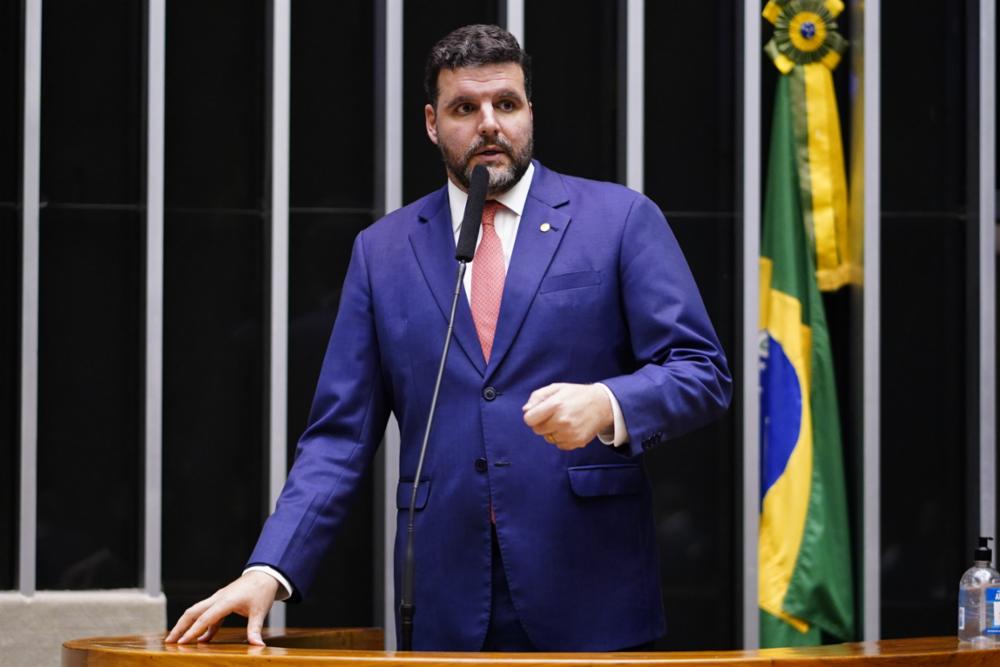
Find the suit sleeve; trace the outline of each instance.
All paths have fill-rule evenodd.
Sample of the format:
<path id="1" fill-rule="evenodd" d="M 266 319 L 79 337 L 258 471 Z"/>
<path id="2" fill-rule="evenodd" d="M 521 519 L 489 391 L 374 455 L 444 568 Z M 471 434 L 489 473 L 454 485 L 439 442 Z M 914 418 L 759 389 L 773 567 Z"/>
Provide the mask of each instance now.
<path id="1" fill-rule="evenodd" d="M 658 207 L 646 197 L 640 195 L 633 203 L 626 220 L 620 252 L 619 267 L 623 307 L 636 366 L 634 373 L 603 380 L 619 401 L 629 435 L 629 443 L 617 450 L 624 454 L 634 455 L 706 424 L 720 416 L 729 405 L 732 383 L 725 356 L 706 311 L 696 285 L 676 240 Z"/>
<path id="2" fill-rule="evenodd" d="M 293 602 L 305 595 L 321 562 L 345 516 L 381 440 L 389 414 L 386 383 L 382 373 L 362 232 L 355 241 L 335 323 L 322 367 L 307 429 L 299 440 L 294 464 L 272 514 L 266 522 L 248 565 L 268 565 L 282 573 L 293 586 Z"/>

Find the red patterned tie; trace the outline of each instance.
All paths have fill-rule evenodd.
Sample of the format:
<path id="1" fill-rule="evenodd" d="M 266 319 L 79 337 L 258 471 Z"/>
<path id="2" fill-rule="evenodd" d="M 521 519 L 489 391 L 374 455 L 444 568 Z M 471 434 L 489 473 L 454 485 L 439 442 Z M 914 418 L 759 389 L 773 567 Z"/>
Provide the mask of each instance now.
<path id="1" fill-rule="evenodd" d="M 494 225 L 495 214 L 501 205 L 494 201 L 487 201 L 484 207 L 482 221 L 482 236 L 474 256 L 471 295 L 471 310 L 485 359 L 489 362 L 497 324 L 506 272 L 503 249 Z M 489 514 L 491 523 L 496 524 L 496 519 L 492 501 L 489 501 Z"/>
<path id="2" fill-rule="evenodd" d="M 489 362 L 498 319 L 506 272 L 503 249 L 494 225 L 494 218 L 497 211 L 502 205 L 492 200 L 485 203 L 482 220 L 482 236 L 474 257 L 471 293 L 471 310 L 485 359 Z"/>

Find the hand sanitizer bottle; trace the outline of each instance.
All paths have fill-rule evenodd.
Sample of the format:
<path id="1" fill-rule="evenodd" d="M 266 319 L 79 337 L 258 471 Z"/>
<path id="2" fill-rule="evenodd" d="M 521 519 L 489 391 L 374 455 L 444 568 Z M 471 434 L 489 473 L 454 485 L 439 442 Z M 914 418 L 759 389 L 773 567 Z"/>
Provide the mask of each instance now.
<path id="1" fill-rule="evenodd" d="M 989 537 L 979 537 L 979 546 L 974 553 L 974 565 L 964 573 L 960 583 L 958 618 L 958 633 L 960 642 L 967 642 L 977 646 L 992 646 L 1000 641 L 1000 574 L 992 566 L 992 552 L 988 545 Z"/>

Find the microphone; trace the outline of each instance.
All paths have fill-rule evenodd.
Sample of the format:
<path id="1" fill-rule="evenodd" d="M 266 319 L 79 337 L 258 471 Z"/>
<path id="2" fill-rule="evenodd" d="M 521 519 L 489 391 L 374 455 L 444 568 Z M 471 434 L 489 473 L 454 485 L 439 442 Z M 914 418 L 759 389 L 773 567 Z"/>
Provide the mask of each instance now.
<path id="1" fill-rule="evenodd" d="M 459 238 L 456 248 L 456 259 L 461 262 L 468 262 L 473 260 L 486 196 L 489 183 L 489 174 L 487 168 L 480 164 L 475 167 L 471 175 L 467 201 Z"/>
<path id="2" fill-rule="evenodd" d="M 414 546 L 415 510 L 421 476 L 446 362 L 452 338 L 456 311 L 468 262 L 473 259 L 489 182 L 488 170 L 482 165 L 477 165 L 471 175 L 468 197 L 458 242 L 456 246 L 456 258 L 459 263 L 452 304 L 442 353 L 433 392 L 426 426 L 414 478 L 410 500 L 400 610 L 401 650 L 412 651 L 413 619 L 415 611 L 414 596 L 414 577 L 415 561 Z"/>

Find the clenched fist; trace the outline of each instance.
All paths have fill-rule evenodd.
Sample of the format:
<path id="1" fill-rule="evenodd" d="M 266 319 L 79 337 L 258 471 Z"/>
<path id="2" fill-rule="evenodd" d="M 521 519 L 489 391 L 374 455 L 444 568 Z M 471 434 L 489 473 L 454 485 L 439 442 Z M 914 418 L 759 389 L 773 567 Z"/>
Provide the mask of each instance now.
<path id="1" fill-rule="evenodd" d="M 603 388 L 595 384 L 554 383 L 533 391 L 523 409 L 525 423 L 548 442 L 563 450 L 571 450 L 585 446 L 598 435 L 610 432 L 613 428 L 614 420 L 610 399 Z"/>

